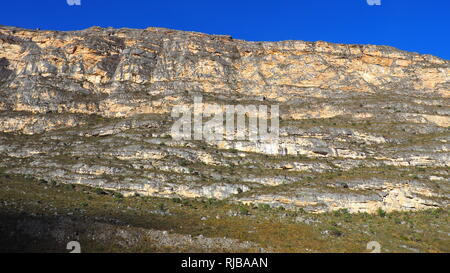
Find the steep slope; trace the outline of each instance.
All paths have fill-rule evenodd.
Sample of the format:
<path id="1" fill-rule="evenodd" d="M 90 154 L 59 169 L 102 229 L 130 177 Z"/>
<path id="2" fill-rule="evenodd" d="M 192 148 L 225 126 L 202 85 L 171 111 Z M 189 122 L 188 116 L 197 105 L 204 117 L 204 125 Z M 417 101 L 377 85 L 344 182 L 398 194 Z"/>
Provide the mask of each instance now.
<path id="1" fill-rule="evenodd" d="M 415 210 L 448 206 L 450 195 L 450 130 L 450 61 L 431 56 L 407 52 L 384 46 L 335 44 L 323 42 L 286 41 L 280 42 L 246 42 L 229 37 L 156 28 L 142 30 L 102 28 L 95 27 L 75 32 L 38 31 L 0 26 L 0 167 L 4 173 L 23 174 L 46 180 L 68 183 L 78 183 L 120 191 L 127 195 L 136 194 L 169 197 L 208 197 L 246 203 L 262 203 L 290 208 L 300 207 L 308 211 L 321 212 L 345 208 L 352 212 L 373 212 L 377 210 Z M 192 104 L 194 96 L 202 96 L 205 104 L 279 105 L 281 114 L 280 138 L 276 147 L 259 142 L 230 140 L 216 141 L 188 141 L 172 139 L 170 133 L 174 120 L 170 114 L 174 106 Z"/>

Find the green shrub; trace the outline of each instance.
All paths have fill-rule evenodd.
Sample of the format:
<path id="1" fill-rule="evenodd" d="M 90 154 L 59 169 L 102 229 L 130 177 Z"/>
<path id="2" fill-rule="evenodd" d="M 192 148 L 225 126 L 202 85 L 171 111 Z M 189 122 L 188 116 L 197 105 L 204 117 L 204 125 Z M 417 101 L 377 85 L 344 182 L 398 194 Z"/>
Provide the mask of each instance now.
<path id="1" fill-rule="evenodd" d="M 107 195 L 108 193 L 102 189 L 100 188 L 95 188 L 94 187 L 93 192 L 99 195 Z"/>
<path id="2" fill-rule="evenodd" d="M 249 211 L 246 207 L 242 206 L 240 206 L 239 209 L 239 214 L 242 215 L 249 215 Z"/>
<path id="3" fill-rule="evenodd" d="M 162 211 L 165 211 L 166 209 L 165 204 L 163 203 L 159 203 L 158 205 L 158 209 Z"/>
<path id="4" fill-rule="evenodd" d="M 172 198 L 172 201 L 175 203 L 179 203 L 177 204 L 181 203 L 182 203 L 182 202 L 181 198 Z"/>
<path id="5" fill-rule="evenodd" d="M 377 212 L 378 216 L 383 217 L 385 217 L 387 213 L 381 208 L 378 208 Z"/>
<path id="6" fill-rule="evenodd" d="M 333 226 L 332 225 L 329 229 L 329 233 L 334 236 L 339 237 L 343 235 L 343 232 L 338 229 L 337 227 Z"/>
<path id="7" fill-rule="evenodd" d="M 258 203 L 258 209 L 262 210 L 263 211 L 267 211 L 271 209 L 270 205 L 264 203 L 260 203 L 259 205 Z"/>
<path id="8" fill-rule="evenodd" d="M 343 208 L 336 210 L 333 212 L 334 216 L 345 216 L 350 214 L 348 210 L 349 209 Z"/>
<path id="9" fill-rule="evenodd" d="M 115 197 L 120 199 L 124 198 L 124 195 L 123 194 L 119 192 L 116 192 L 112 195 Z"/>

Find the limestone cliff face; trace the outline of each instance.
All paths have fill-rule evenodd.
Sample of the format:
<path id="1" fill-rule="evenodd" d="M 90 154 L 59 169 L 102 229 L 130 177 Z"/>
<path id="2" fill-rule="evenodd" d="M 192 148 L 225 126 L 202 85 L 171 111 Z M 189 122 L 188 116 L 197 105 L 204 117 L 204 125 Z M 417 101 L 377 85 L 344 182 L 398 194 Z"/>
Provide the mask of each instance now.
<path id="1" fill-rule="evenodd" d="M 5 110 L 26 111 L 37 113 L 55 112 L 66 113 L 100 114 L 104 116 L 128 116 L 139 113 L 167 112 L 164 101 L 154 99 L 155 96 L 173 96 L 176 100 L 186 92 L 197 91 L 217 95 L 247 96 L 252 98 L 264 97 L 278 101 L 285 101 L 303 95 L 311 95 L 315 97 L 333 96 L 343 92 L 368 93 L 405 91 L 405 95 L 422 95 L 432 94 L 437 97 L 448 97 L 450 88 L 450 62 L 431 56 L 405 52 L 390 47 L 334 44 L 323 42 L 286 41 L 282 42 L 250 42 L 235 40 L 226 36 L 217 36 L 155 28 L 149 28 L 144 30 L 91 28 L 87 30 L 72 32 L 36 31 L 5 27 L 0 29 L 0 80 L 2 87 L 1 107 Z"/>
<path id="2" fill-rule="evenodd" d="M 259 202 L 287 206 L 301 206 L 317 212 L 342 208 L 358 211 L 422 209 L 432 207 L 447 206 L 449 198 L 450 136 L 450 61 L 427 55 L 406 52 L 385 46 L 335 44 L 323 42 L 286 41 L 280 42 L 247 42 L 229 37 L 149 27 L 145 30 L 101 28 L 96 27 L 74 32 L 36 31 L 10 27 L 0 27 L 0 166 L 5 172 L 20 173 L 71 183 L 83 183 L 132 193 L 171 196 L 227 198 L 239 202 Z M 268 155 L 274 147 L 246 141 L 200 142 L 173 141 L 169 136 L 171 123 L 170 112 L 174 105 L 192 103 L 192 95 L 202 95 L 206 103 L 280 104 L 282 118 L 280 142 L 275 155 Z"/>

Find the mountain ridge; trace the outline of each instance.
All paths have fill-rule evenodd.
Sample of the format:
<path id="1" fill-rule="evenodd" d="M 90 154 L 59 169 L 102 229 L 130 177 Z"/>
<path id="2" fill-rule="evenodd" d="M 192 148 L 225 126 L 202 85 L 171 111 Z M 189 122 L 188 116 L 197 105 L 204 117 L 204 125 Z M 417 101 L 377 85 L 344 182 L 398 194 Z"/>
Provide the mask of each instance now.
<path id="1" fill-rule="evenodd" d="M 118 191 L 126 195 L 138 194 L 162 197 L 204 197 L 222 199 L 245 204 L 261 204 L 318 212 L 347 209 L 351 212 L 367 212 L 405 210 L 418 210 L 449 206 L 449 191 L 450 61 L 433 56 L 407 52 L 384 46 L 335 44 L 324 42 L 284 41 L 278 42 L 247 42 L 229 37 L 157 28 L 135 29 L 92 28 L 71 32 L 30 30 L 0 26 L 0 152 L 3 156 L 0 165 L 4 172 L 67 183 L 77 183 Z M 279 147 L 275 155 L 271 155 L 272 147 L 249 141 L 176 141 L 170 138 L 171 110 L 178 105 L 191 105 L 194 96 L 202 96 L 205 104 L 280 105 L 281 121 Z"/>

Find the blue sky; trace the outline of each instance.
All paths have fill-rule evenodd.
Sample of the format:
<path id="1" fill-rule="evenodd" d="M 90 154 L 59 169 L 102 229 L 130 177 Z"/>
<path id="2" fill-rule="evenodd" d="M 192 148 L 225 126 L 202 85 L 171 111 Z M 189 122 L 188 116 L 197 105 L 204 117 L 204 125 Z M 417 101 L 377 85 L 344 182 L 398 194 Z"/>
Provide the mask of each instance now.
<path id="1" fill-rule="evenodd" d="M 275 1 L 233 0 L 220 1 L 170 0 L 159 1 L 147 0 L 114 0 L 110 1 L 90 0 L 81 0 L 81 6 L 69 6 L 66 0 L 3 0 L 0 4 L 1 15 L 0 24 L 31 28 L 58 30 L 80 30 L 91 26 L 143 28 L 151 26 L 164 27 L 182 30 L 189 30 L 214 34 L 229 34 L 235 38 L 256 41 L 298 40 L 315 41 L 319 40 L 343 43 L 390 45 L 405 50 L 435 55 L 450 60 L 450 0 L 381 0 L 381 6 L 369 6 L 366 0 L 280 0 Z"/>

